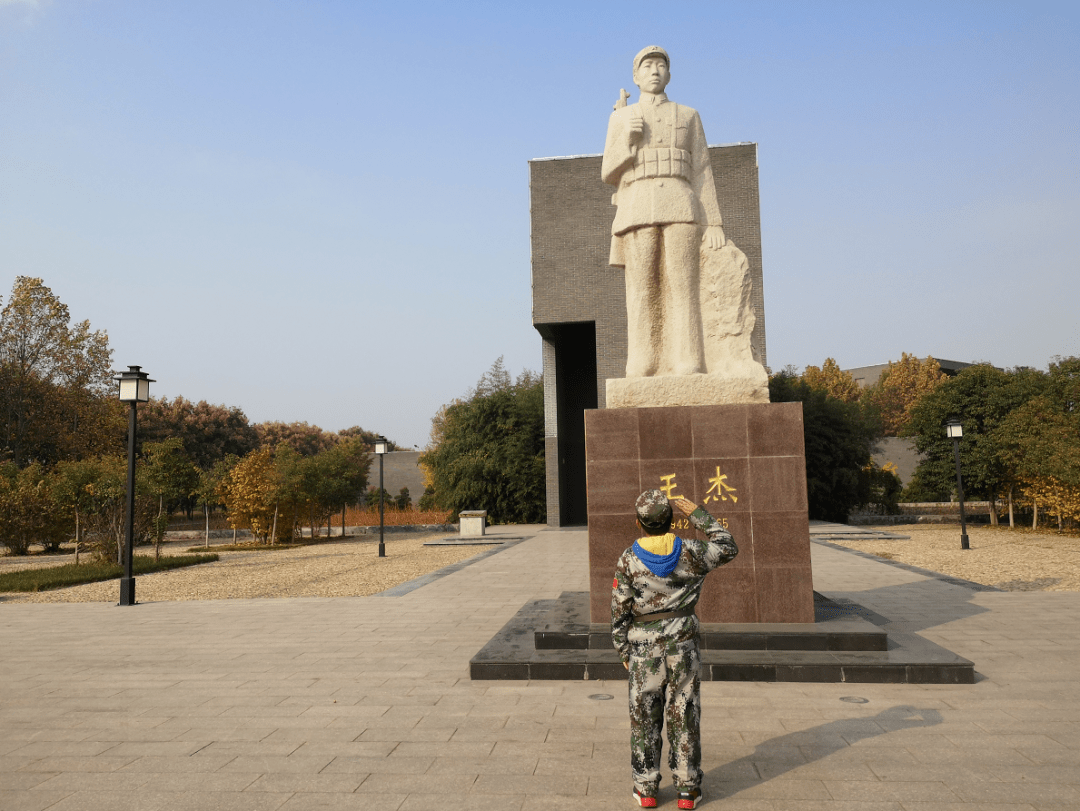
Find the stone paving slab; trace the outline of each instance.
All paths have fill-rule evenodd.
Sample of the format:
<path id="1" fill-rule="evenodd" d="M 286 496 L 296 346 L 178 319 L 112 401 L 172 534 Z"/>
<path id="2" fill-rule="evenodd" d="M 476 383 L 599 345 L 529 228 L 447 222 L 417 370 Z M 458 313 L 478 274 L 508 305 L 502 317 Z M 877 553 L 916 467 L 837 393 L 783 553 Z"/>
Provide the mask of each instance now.
<path id="1" fill-rule="evenodd" d="M 110 604 L 0 604 L 0 811 L 276 809 L 624 809 L 631 808 L 625 691 L 623 681 L 471 682 L 468 660 L 526 604 L 588 589 L 586 533 L 514 528 L 527 539 L 501 546 L 480 559 L 393 595 L 361 598 L 249 600 L 144 604 L 123 609 Z M 814 588 L 829 598 L 863 605 L 891 632 L 918 634 L 977 663 L 975 685 L 720 683 L 702 684 L 705 808 L 756 811 L 1058 811 L 1080 808 L 1080 594 L 979 591 L 930 573 L 908 570 L 837 548 L 813 544 Z M 669 778 L 664 778 L 660 804 L 675 807 Z"/>

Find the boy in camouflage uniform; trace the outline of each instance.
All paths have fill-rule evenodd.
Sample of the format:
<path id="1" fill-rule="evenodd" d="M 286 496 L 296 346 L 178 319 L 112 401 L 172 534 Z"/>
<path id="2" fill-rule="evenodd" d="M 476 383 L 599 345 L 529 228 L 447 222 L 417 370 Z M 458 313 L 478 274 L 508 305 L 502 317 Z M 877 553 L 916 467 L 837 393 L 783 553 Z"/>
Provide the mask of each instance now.
<path id="1" fill-rule="evenodd" d="M 636 500 L 638 527 L 646 534 L 623 553 L 617 564 L 611 601 L 613 643 L 629 673 L 629 702 L 631 726 L 631 761 L 634 785 L 633 796 L 641 807 L 656 807 L 663 726 L 666 720 L 669 749 L 668 760 L 676 786 L 679 809 L 694 809 L 701 796 L 700 741 L 700 666 L 698 622 L 694 612 L 707 573 L 735 558 L 739 551 L 731 535 L 703 509 L 680 497 L 669 501 L 660 490 L 648 490 Z M 673 515 L 671 503 L 687 516 L 694 527 L 707 536 L 708 542 L 680 539 L 669 531 Z"/>

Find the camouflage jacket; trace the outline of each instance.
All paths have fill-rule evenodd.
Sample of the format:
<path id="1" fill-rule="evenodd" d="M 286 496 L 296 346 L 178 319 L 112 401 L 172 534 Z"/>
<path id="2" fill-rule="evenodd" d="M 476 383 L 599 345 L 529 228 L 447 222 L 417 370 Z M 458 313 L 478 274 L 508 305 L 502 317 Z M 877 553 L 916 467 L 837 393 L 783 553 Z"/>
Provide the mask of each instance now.
<path id="1" fill-rule="evenodd" d="M 699 622 L 695 616 L 657 620 L 653 622 L 634 624 L 635 616 L 652 613 L 664 613 L 694 607 L 699 599 L 705 576 L 711 571 L 737 557 L 738 549 L 730 533 L 704 509 L 698 507 L 690 516 L 691 523 L 708 538 L 707 544 L 697 540 L 682 540 L 682 551 L 675 569 L 667 576 L 655 575 L 629 547 L 617 562 L 611 602 L 613 644 L 624 662 L 628 661 L 632 648 L 637 656 L 659 656 L 673 653 L 678 644 L 696 640 Z"/>

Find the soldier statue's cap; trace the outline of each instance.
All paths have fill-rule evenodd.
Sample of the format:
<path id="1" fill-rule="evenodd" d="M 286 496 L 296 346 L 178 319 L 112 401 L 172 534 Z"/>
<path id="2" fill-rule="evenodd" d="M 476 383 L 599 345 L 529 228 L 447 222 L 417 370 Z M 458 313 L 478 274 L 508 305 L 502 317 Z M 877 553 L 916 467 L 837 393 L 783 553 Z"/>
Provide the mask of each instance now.
<path id="1" fill-rule="evenodd" d="M 670 523 L 673 513 L 668 499 L 659 489 L 653 489 L 643 492 L 637 499 L 635 505 L 637 518 L 646 530 L 661 529 Z"/>
<path id="2" fill-rule="evenodd" d="M 670 58 L 666 50 L 659 46 L 651 45 L 643 49 L 635 56 L 633 64 L 633 70 L 635 74 L 643 60 L 651 56 L 661 56 L 667 63 L 670 70 Z"/>

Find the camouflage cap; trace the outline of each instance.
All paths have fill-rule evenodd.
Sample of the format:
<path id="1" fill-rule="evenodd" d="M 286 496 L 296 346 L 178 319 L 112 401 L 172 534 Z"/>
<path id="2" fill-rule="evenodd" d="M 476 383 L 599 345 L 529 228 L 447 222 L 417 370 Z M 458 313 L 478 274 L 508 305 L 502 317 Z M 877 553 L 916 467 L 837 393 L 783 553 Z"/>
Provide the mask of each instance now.
<path id="1" fill-rule="evenodd" d="M 670 70 L 670 59 L 667 51 L 659 46 L 651 45 L 641 50 L 634 58 L 633 67 L 634 74 L 636 74 L 641 62 L 646 58 L 650 56 L 661 56 L 667 63 Z"/>
<path id="2" fill-rule="evenodd" d="M 670 523 L 673 513 L 667 497 L 659 489 L 653 489 L 643 492 L 637 499 L 635 505 L 637 518 L 646 529 L 660 529 Z"/>

